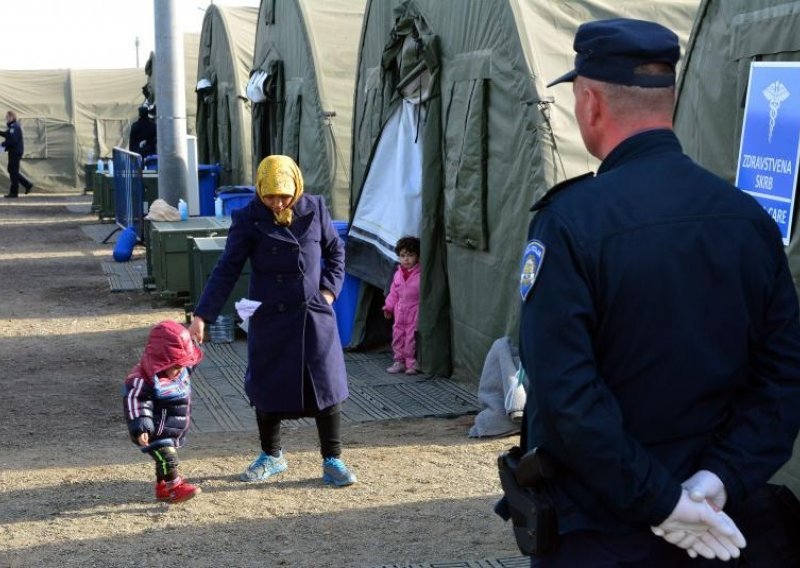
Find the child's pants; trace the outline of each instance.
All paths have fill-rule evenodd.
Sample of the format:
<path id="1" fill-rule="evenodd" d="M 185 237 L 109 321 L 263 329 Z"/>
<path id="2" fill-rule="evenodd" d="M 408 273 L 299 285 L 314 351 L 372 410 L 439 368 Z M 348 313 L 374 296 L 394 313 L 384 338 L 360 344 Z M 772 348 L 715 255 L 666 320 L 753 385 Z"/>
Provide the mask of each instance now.
<path id="1" fill-rule="evenodd" d="M 393 326 L 392 341 L 393 359 L 404 364 L 406 368 L 412 369 L 416 367 L 416 321 L 410 322 L 402 319 L 398 319 L 396 314 L 395 321 Z"/>
<path id="2" fill-rule="evenodd" d="M 155 462 L 156 472 L 156 477 L 157 481 L 171 481 L 178 477 L 178 471 L 179 461 L 177 451 L 173 446 L 164 446 L 149 451 L 148 454 L 152 457 Z"/>

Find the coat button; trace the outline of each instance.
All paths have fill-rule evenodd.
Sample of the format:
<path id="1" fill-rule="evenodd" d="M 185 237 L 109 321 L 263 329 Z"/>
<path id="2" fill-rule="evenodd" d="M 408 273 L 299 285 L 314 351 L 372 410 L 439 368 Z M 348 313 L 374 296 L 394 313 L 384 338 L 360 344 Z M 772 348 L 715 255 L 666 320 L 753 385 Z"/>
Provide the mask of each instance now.
<path id="1" fill-rule="evenodd" d="M 276 281 L 280 283 L 281 282 L 283 282 L 283 275 L 277 275 L 276 277 Z"/>
<path id="2" fill-rule="evenodd" d="M 272 254 L 277 254 L 278 250 L 279 249 L 275 246 L 273 246 L 272 249 Z"/>
<path id="3" fill-rule="evenodd" d="M 277 308 L 279 313 L 285 311 L 285 306 L 283 303 L 279 303 Z"/>

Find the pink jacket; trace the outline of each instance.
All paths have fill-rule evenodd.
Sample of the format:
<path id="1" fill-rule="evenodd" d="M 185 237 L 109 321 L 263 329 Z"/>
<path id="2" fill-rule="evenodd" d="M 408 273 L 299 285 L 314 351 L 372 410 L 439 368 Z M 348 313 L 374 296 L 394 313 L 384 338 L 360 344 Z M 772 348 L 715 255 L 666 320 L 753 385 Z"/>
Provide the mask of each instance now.
<path id="1" fill-rule="evenodd" d="M 420 266 L 418 262 L 411 270 L 407 279 L 403 277 L 402 269 L 398 267 L 393 278 L 389 293 L 386 298 L 383 310 L 394 315 L 394 326 L 401 326 L 413 336 L 417 326 L 420 291 Z"/>

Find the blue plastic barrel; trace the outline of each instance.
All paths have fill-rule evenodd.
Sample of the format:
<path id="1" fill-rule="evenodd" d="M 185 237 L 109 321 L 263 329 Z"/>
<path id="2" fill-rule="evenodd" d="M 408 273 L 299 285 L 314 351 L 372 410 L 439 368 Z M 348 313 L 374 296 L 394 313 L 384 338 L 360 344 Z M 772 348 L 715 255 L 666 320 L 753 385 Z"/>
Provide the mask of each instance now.
<path id="1" fill-rule="evenodd" d="M 345 277 L 342 289 L 339 295 L 333 303 L 333 308 L 336 315 L 337 326 L 341 341 L 343 347 L 348 345 L 351 341 L 360 284 L 360 279 L 345 272 Z M 348 222 L 334 220 L 333 223 L 341 239 L 346 242 L 347 238 Z"/>

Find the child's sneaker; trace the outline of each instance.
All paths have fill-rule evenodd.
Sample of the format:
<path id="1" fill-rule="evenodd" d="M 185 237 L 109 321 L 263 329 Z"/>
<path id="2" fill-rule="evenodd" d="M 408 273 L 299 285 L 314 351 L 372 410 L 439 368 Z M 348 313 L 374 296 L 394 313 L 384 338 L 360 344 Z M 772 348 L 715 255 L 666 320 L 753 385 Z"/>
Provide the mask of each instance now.
<path id="1" fill-rule="evenodd" d="M 186 501 L 191 499 L 203 491 L 199 488 L 187 482 L 182 477 L 178 477 L 170 482 L 159 482 L 156 486 L 156 498 L 160 501 L 171 503 L 177 503 Z"/>
<path id="2" fill-rule="evenodd" d="M 418 370 L 414 367 L 409 367 L 405 370 L 405 374 L 408 375 L 414 375 L 418 374 Z"/>
<path id="3" fill-rule="evenodd" d="M 286 470 L 288 465 L 281 452 L 277 457 L 270 455 L 262 451 L 258 457 L 252 462 L 240 476 L 240 481 L 249 482 L 263 481 Z"/>
<path id="4" fill-rule="evenodd" d="M 156 483 L 155 488 L 155 492 L 156 500 L 161 501 L 169 501 L 170 497 L 169 492 L 166 487 L 166 482 L 162 480 Z"/>
<path id="5" fill-rule="evenodd" d="M 391 374 L 395 374 L 403 372 L 405 369 L 405 365 L 400 361 L 395 361 L 391 366 L 386 369 L 387 372 Z"/>
<path id="6" fill-rule="evenodd" d="M 342 460 L 338 458 L 332 458 L 330 457 L 323 460 L 323 483 L 330 484 L 339 487 L 349 486 L 357 482 L 356 476 L 347 468 Z"/>

